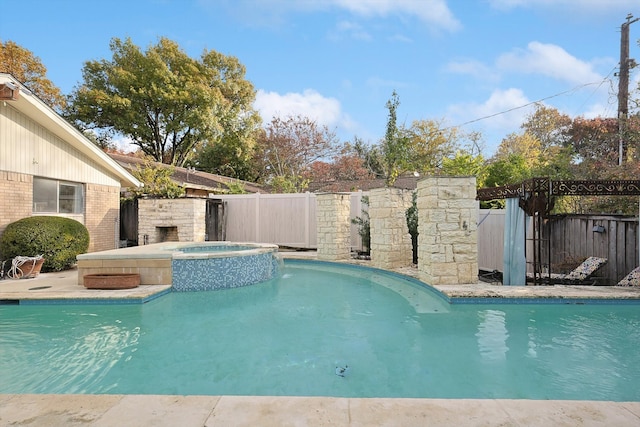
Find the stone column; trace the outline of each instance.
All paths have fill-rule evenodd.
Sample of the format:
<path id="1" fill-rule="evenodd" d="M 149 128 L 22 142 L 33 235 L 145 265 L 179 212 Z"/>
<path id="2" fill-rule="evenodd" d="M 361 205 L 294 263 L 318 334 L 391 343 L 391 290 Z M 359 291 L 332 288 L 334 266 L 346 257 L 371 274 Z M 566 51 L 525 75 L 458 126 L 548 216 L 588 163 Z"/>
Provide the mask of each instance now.
<path id="1" fill-rule="evenodd" d="M 451 177 L 441 176 L 426 178 L 418 182 L 418 191 L 417 204 L 419 217 L 418 222 L 418 267 L 421 280 L 432 285 L 465 284 L 478 283 L 477 230 L 478 204 L 476 200 L 476 177 Z"/>
<path id="2" fill-rule="evenodd" d="M 335 261 L 346 260 L 350 259 L 350 195 L 347 193 L 322 193 L 316 195 L 317 207 L 317 255 L 319 260 Z"/>
<path id="3" fill-rule="evenodd" d="M 406 266 L 412 264 L 412 244 L 406 221 L 406 211 L 411 205 L 412 191 L 393 188 L 372 189 L 369 193 L 369 212 L 371 236 L 371 262 L 373 267 L 388 269 Z"/>

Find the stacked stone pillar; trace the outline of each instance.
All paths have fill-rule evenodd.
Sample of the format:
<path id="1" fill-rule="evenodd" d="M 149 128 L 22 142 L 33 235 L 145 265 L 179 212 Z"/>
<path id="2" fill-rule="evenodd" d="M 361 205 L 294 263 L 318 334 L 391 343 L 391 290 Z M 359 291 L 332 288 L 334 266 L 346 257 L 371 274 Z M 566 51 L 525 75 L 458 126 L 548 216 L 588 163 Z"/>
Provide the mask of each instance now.
<path id="1" fill-rule="evenodd" d="M 419 216 L 418 223 L 418 267 L 421 280 L 432 285 L 469 284 L 478 282 L 477 229 L 478 205 L 476 199 L 476 177 L 450 177 L 442 176 L 426 178 L 418 182 L 418 190 L 417 204 Z"/>
<path id="2" fill-rule="evenodd" d="M 317 222 L 317 256 L 319 260 L 334 261 L 350 260 L 350 248 L 351 244 L 350 229 L 350 195 L 347 193 L 321 193 L 316 196 L 317 206 L 316 210 Z"/>
<path id="3" fill-rule="evenodd" d="M 406 210 L 412 205 L 412 191 L 393 188 L 382 188 L 369 191 L 369 213 L 371 237 L 371 262 L 374 267 L 385 269 L 390 269 L 407 266 L 412 263 L 412 244 L 406 221 Z"/>

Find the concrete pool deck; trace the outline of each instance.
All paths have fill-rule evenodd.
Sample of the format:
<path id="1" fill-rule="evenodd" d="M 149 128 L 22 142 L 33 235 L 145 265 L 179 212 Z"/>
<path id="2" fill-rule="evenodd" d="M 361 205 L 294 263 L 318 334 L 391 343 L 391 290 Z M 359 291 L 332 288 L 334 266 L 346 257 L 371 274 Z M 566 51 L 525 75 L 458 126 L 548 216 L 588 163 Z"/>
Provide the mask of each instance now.
<path id="1" fill-rule="evenodd" d="M 36 394 L 16 395 L 0 394 L 0 425 L 45 426 L 273 426 L 548 426 L 640 426 L 640 402 L 572 401 L 437 399 L 374 399 L 322 397 L 125 395 L 62 395 Z M 86 289 L 78 285 L 77 269 L 56 273 L 44 273 L 33 279 L 0 281 L 0 300 L 25 301 L 95 299 L 144 300 L 167 290 L 168 286 L 152 285 L 132 289 L 101 291 Z M 611 287 L 573 286 L 506 287 L 482 282 L 478 284 L 441 286 L 435 287 L 450 298 L 503 298 L 640 299 L 640 289 Z M 285 258 L 315 259 L 314 252 L 283 252 Z M 409 267 L 397 271 L 415 277 L 416 270 Z"/>

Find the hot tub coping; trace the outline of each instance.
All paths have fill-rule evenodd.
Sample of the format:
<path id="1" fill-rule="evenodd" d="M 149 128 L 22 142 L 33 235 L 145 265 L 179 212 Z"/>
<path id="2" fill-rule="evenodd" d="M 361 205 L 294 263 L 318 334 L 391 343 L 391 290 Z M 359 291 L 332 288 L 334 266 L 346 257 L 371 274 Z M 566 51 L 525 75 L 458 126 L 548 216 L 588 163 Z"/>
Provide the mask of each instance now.
<path id="1" fill-rule="evenodd" d="M 211 258 L 228 256 L 231 251 L 236 256 L 242 256 L 253 255 L 261 253 L 277 251 L 279 245 L 248 242 L 208 241 L 206 242 L 165 242 L 146 245 L 122 248 L 77 255 L 77 261 L 116 259 L 129 259 L 133 258 L 142 259 L 184 259 Z M 185 253 L 180 249 L 198 247 L 203 246 L 248 246 L 254 249 L 207 252 L 206 251 Z"/>

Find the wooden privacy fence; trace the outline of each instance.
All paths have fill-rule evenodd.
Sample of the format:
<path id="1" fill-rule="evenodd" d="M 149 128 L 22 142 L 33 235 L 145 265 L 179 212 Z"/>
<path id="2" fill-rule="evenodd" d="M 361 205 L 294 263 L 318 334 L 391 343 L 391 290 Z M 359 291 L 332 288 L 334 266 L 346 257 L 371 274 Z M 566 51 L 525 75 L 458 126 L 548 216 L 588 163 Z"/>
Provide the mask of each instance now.
<path id="1" fill-rule="evenodd" d="M 289 247 L 308 249 L 317 249 L 316 195 L 311 193 L 266 194 L 255 193 L 239 195 L 215 195 L 225 202 L 226 216 L 226 241 L 271 243 Z M 362 217 L 362 206 L 361 199 L 368 193 L 360 191 L 351 193 L 351 218 Z M 362 244 L 357 225 L 351 224 L 351 250 L 362 250 Z"/>
<path id="2" fill-rule="evenodd" d="M 603 284 L 614 285 L 639 264 L 638 225 L 638 217 L 615 215 L 572 215 L 552 215 L 545 220 L 541 236 L 550 243 L 551 263 L 552 271 L 560 269 L 563 265 L 568 263 L 573 266 L 587 257 L 592 256 L 607 258 L 608 262 L 595 275 L 601 277 Z M 543 243 L 543 260 L 546 255 L 544 241 Z"/>
<path id="3" fill-rule="evenodd" d="M 552 215 L 543 220 L 541 249 L 543 264 L 551 264 L 551 272 L 562 273 L 567 272 L 589 256 L 607 258 L 608 262 L 596 275 L 602 284 L 615 284 L 639 264 L 638 217 L 611 215 L 573 215 Z M 478 222 L 478 265 L 480 270 L 490 271 L 497 270 L 503 272 L 503 243 L 505 210 L 480 210 Z M 530 223 L 526 238 L 527 261 L 531 270 L 533 246 L 531 242 L 532 236 L 532 228 Z"/>

